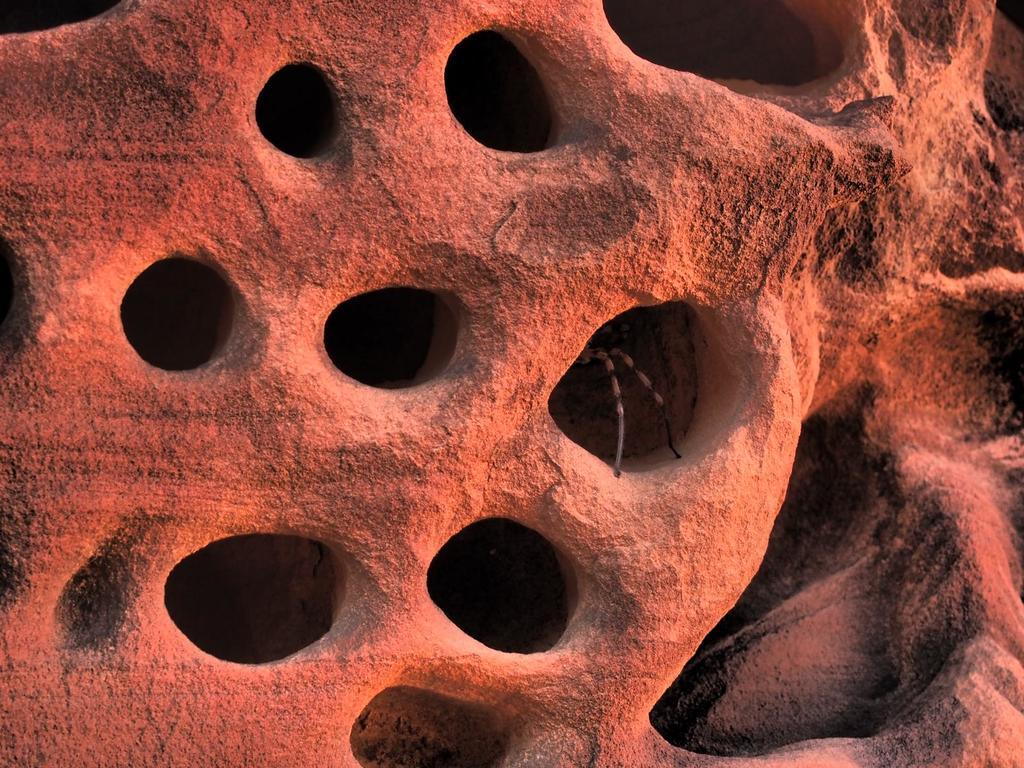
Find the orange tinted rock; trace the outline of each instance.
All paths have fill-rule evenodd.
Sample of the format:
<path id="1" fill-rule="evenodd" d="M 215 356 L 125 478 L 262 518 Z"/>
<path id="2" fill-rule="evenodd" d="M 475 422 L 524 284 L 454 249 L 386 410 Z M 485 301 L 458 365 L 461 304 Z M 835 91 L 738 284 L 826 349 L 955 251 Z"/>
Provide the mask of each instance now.
<path id="1" fill-rule="evenodd" d="M 0 240 L 1 393 L 6 407 L 0 498 L 0 762 L 7 765 L 682 766 L 1020 765 L 1024 749 L 1024 606 L 1021 601 L 1024 225 L 1024 32 L 989 2 L 787 2 L 365 4 L 152 0 L 74 4 L 52 0 L 0 9 Z"/>

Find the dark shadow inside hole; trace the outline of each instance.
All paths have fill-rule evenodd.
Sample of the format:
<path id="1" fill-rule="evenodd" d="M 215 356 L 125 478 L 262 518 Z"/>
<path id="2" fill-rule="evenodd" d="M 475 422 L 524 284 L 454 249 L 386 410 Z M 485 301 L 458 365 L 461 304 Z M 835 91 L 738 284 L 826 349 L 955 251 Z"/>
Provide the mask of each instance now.
<path id="1" fill-rule="evenodd" d="M 169 615 L 181 631 L 200 649 L 217 658 L 237 663 L 258 664 L 283 658 L 299 651 L 321 638 L 331 627 L 339 594 L 339 566 L 326 546 L 314 540 L 288 535 L 250 534 L 219 540 L 185 558 L 174 567 L 165 584 L 165 602 Z"/>
<path id="2" fill-rule="evenodd" d="M 676 2 L 661 0 L 604 0 L 605 13 L 611 26 L 627 46 L 640 57 L 662 66 L 719 80 L 747 80 L 769 85 L 797 86 L 822 77 L 838 68 L 844 57 L 843 46 L 835 30 L 814 11 L 827 8 L 825 3 L 804 3 L 803 14 L 793 9 L 794 3 L 783 0 L 680 0 Z"/>
<path id="3" fill-rule="evenodd" d="M 71 578 L 62 593 L 58 605 L 58 615 L 64 628 L 65 640 L 68 647 L 81 650 L 98 650 L 113 643 L 124 622 L 128 601 L 128 593 L 132 583 L 129 555 L 137 537 L 137 529 L 129 527 L 118 531 L 115 535 L 102 543 L 96 552 Z"/>
<path id="4" fill-rule="evenodd" d="M 5 0 L 0 10 L 0 34 L 26 32 L 43 30 L 88 19 L 106 12 L 118 4 L 120 0 Z"/>
<path id="5" fill-rule="evenodd" d="M 257 99 L 255 111 L 257 125 L 266 139 L 283 152 L 299 158 L 311 158 L 324 152 L 333 141 L 337 130 L 336 100 L 324 75 L 315 67 L 305 64 L 290 64 L 275 73 L 267 82 Z"/>
<path id="6" fill-rule="evenodd" d="M 371 700 L 354 723 L 350 738 L 353 753 L 360 765 L 366 768 L 490 768 L 499 764 L 507 748 L 508 735 L 497 716 L 481 706 L 440 694 L 412 687 L 399 686 L 386 689 Z"/>
<path id="7" fill-rule="evenodd" d="M 10 250 L 2 240 L 0 240 L 0 325 L 7 317 L 13 304 L 14 294 L 14 283 L 10 265 L 11 261 L 10 256 Z"/>
<path id="8" fill-rule="evenodd" d="M 638 471 L 675 458 L 669 443 L 669 433 L 676 450 L 680 449 L 693 418 L 697 395 L 697 374 L 693 311 L 683 302 L 671 302 L 651 307 L 638 307 L 619 315 L 596 332 L 588 342 L 587 349 L 606 353 L 614 364 L 622 398 L 625 428 L 623 471 Z M 612 464 L 618 439 L 618 420 L 611 378 L 602 360 L 581 357 L 569 369 L 552 392 L 548 403 L 549 413 L 564 435 L 590 453 Z M 634 368 L 629 368 L 620 352 L 629 357 Z M 664 409 L 659 405 L 654 392 L 662 398 Z M 649 380 L 651 389 L 644 384 L 641 374 Z"/>
<path id="9" fill-rule="evenodd" d="M 416 288 L 396 287 L 365 293 L 343 302 L 328 316 L 324 331 L 324 346 L 331 360 L 341 372 L 361 383 L 381 388 L 402 388 L 425 382 L 443 371 L 454 353 L 458 332 L 458 318 L 449 301 L 432 292 Z"/>
<path id="10" fill-rule="evenodd" d="M 445 68 L 445 85 L 449 105 L 454 115 L 472 137 L 485 146 L 502 151 L 533 152 L 545 149 L 549 144 L 553 130 L 553 119 L 550 105 L 540 76 L 515 45 L 496 32 L 482 31 L 469 36 L 453 49 Z"/>
<path id="11" fill-rule="evenodd" d="M 194 260 L 175 257 L 156 262 L 140 274 L 128 289 L 121 304 L 121 318 L 126 337 L 141 357 L 150 364 L 163 369 L 175 371 L 193 369 L 208 362 L 225 341 L 230 331 L 234 310 L 232 291 L 224 279 L 212 268 Z"/>
<path id="12" fill-rule="evenodd" d="M 472 524 L 451 538 L 439 551 L 429 567 L 427 585 L 431 598 L 450 620 L 464 632 L 490 648 L 509 653 L 531 653 L 549 650 L 557 643 L 565 630 L 569 618 L 571 586 L 554 547 L 540 534 L 511 520 L 492 518 Z"/>

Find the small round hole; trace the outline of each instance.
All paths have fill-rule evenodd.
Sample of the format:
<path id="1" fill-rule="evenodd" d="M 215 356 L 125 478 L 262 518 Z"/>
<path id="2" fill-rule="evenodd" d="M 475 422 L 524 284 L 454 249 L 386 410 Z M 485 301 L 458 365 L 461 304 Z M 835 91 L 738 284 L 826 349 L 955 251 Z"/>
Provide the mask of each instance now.
<path id="1" fill-rule="evenodd" d="M 449 105 L 455 117 L 472 137 L 485 146 L 502 151 L 537 152 L 549 146 L 553 128 L 551 108 L 540 77 L 535 69 L 512 43 L 496 32 L 482 31 L 467 37 L 452 50 L 445 71 L 445 85 Z"/>
<path id="2" fill-rule="evenodd" d="M 471 637 L 493 649 L 511 653 L 531 653 L 549 650 L 558 642 L 568 623 L 571 590 L 556 550 L 545 538 L 535 531 L 508 519 L 492 518 L 472 524 L 451 538 L 437 553 L 428 570 L 427 588 L 433 601 L 455 625 Z"/>
<path id="3" fill-rule="evenodd" d="M 39 31 L 85 20 L 99 15 L 117 6 L 120 0 L 5 0 L 4 7 L 0 9 L 0 34 Z"/>
<path id="4" fill-rule="evenodd" d="M 201 650 L 220 659 L 237 663 L 256 664 L 277 660 L 298 652 L 323 636 L 332 625 L 339 588 L 340 569 L 327 547 L 316 541 L 296 536 L 261 534 L 250 534 L 219 540 L 188 556 L 174 567 L 165 583 L 165 605 L 174 623 Z"/>
<path id="5" fill-rule="evenodd" d="M 674 3 L 662 0 L 604 0 L 605 13 L 611 26 L 627 46 L 640 57 L 659 65 L 713 79 L 754 81 L 766 85 L 797 86 L 825 76 L 839 67 L 844 57 L 843 46 L 836 30 L 841 21 L 839 4 L 824 0 L 682 0 Z"/>
<path id="6" fill-rule="evenodd" d="M 365 293 L 343 302 L 328 316 L 324 331 L 324 344 L 329 357 L 337 368 L 348 376 L 364 384 L 385 388 L 404 388 L 427 381 L 443 371 L 454 353 L 458 331 L 458 318 L 447 300 L 429 291 L 404 286 Z"/>
<path id="7" fill-rule="evenodd" d="M 10 311 L 14 298 L 14 283 L 10 265 L 10 253 L 9 249 L 3 241 L 0 241 L 0 325 L 5 321 Z"/>
<path id="8" fill-rule="evenodd" d="M 384 690 L 370 701 L 360 714 L 353 726 L 350 737 L 353 754 L 360 765 L 366 768 L 490 768 L 499 764 L 507 748 L 508 734 L 497 717 L 482 706 L 418 688 L 398 686 Z"/>
<path id="9" fill-rule="evenodd" d="M 267 82 L 257 99 L 255 113 L 258 127 L 266 139 L 281 151 L 298 158 L 310 158 L 323 153 L 331 145 L 337 130 L 336 101 L 328 82 L 319 70 L 309 64 L 290 64 L 275 73 Z"/>
<path id="10" fill-rule="evenodd" d="M 614 465 L 617 451 L 619 426 L 611 365 L 621 393 L 624 435 L 621 470 L 640 471 L 677 458 L 694 415 L 697 393 L 696 353 L 693 334 L 695 320 L 692 310 L 683 302 L 670 302 L 652 307 L 638 307 L 619 315 L 593 335 L 581 354 L 552 391 L 548 405 L 553 420 L 567 437 L 590 453 Z"/>
<path id="11" fill-rule="evenodd" d="M 156 262 L 140 274 L 128 289 L 121 304 L 121 319 L 127 339 L 145 361 L 162 369 L 176 371 L 193 369 L 209 361 L 225 341 L 230 331 L 234 306 L 231 289 L 215 269 L 190 259 L 174 257 Z"/>

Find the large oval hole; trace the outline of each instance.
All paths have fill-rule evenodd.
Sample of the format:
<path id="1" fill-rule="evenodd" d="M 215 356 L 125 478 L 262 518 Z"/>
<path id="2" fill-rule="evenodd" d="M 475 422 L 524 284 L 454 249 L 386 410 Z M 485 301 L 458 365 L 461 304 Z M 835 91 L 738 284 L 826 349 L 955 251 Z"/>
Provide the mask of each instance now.
<path id="1" fill-rule="evenodd" d="M 171 618 L 181 631 L 200 649 L 217 658 L 237 663 L 256 664 L 277 660 L 298 652 L 323 636 L 331 626 L 340 592 L 340 566 L 324 543 L 289 535 L 249 534 L 219 540 L 188 556 L 174 567 L 165 583 L 165 604 Z"/>
<path id="2" fill-rule="evenodd" d="M 426 382 L 443 371 L 455 353 L 458 331 L 458 316 L 450 301 L 430 291 L 406 287 L 396 287 L 365 293 L 343 302 L 328 316 L 324 331 L 324 346 L 331 360 L 341 372 L 361 383 L 382 388 L 404 388 Z"/>
<path id="3" fill-rule="evenodd" d="M 539 533 L 508 519 L 493 518 L 474 523 L 451 538 L 439 551 L 429 567 L 427 585 L 431 598 L 453 623 L 471 637 L 496 650 L 513 653 L 530 653 L 549 650 L 557 643 L 566 628 L 570 606 L 571 585 L 554 547 Z"/>
<path id="4" fill-rule="evenodd" d="M 494 31 L 482 31 L 469 36 L 457 45 L 450 55 L 445 71 L 445 84 L 449 105 L 453 114 L 471 136 L 483 145 L 497 150 L 528 153 L 542 150 L 549 146 L 553 131 L 553 119 L 550 105 L 540 76 L 514 44 Z"/>
<path id="5" fill-rule="evenodd" d="M 840 66 L 844 57 L 844 47 L 840 36 L 842 4 L 827 0 L 711 0 L 603 0 L 609 23 L 625 44 L 639 56 L 656 64 L 677 70 L 691 72 L 711 79 L 752 81 L 768 85 L 797 86 L 828 75 Z"/>
<path id="6" fill-rule="evenodd" d="M 71 23 L 79 22 L 99 15 L 117 6 L 120 0 L 5 0 L 0 11 L 0 34 L 26 32 L 44 30 Z"/>
<path id="7" fill-rule="evenodd" d="M 697 373 L 694 334 L 695 316 L 684 302 L 671 302 L 655 306 L 634 308 L 618 316 L 596 332 L 550 395 L 548 406 L 552 418 L 566 436 L 592 454 L 607 461 L 615 471 L 641 471 L 678 457 L 695 412 L 697 396 Z"/>
<path id="8" fill-rule="evenodd" d="M 147 362 L 162 369 L 176 371 L 194 369 L 208 362 L 223 344 L 229 334 L 234 312 L 232 292 L 226 281 L 212 268 L 195 260 L 173 257 L 156 262 L 140 274 L 126 292 L 121 305 L 121 318 L 126 337 L 141 357 Z"/>

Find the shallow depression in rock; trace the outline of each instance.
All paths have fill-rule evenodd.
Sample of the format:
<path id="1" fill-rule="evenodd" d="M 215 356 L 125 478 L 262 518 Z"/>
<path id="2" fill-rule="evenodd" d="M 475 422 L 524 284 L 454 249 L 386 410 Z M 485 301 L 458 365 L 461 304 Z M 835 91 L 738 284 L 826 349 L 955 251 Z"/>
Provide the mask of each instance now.
<path id="1" fill-rule="evenodd" d="M 126 617 L 130 594 L 133 590 L 131 554 L 140 532 L 136 527 L 130 525 L 121 529 L 98 546 L 97 550 L 73 575 L 62 592 L 58 604 L 57 613 L 63 632 L 65 645 L 69 648 L 83 650 L 98 650 L 114 645 Z"/>
<path id="2" fill-rule="evenodd" d="M 945 599 L 963 609 L 955 581 L 946 580 L 951 570 L 934 551 L 914 558 L 908 551 L 947 534 L 950 527 L 933 505 L 909 503 L 899 488 L 893 457 L 871 439 L 867 426 L 874 395 L 866 389 L 841 407 L 813 416 L 805 423 L 788 492 L 759 571 L 739 600 L 710 633 L 650 713 L 651 723 L 668 742 L 694 752 L 722 756 L 755 756 L 811 739 L 866 738 L 888 726 L 931 681 L 949 656 L 954 629 L 934 606 Z M 885 562 L 887 582 L 880 584 L 867 561 Z M 923 605 L 906 606 L 915 591 L 907 585 L 918 584 Z"/>
<path id="3" fill-rule="evenodd" d="M 227 661 L 252 664 L 270 662 L 296 653 L 322 637 L 330 628 L 341 593 L 341 570 L 330 550 L 323 544 L 314 540 L 290 535 L 249 534 L 216 541 L 183 559 L 169 574 L 165 587 L 165 603 L 170 617 L 191 642 L 210 655 Z"/>
<path id="4" fill-rule="evenodd" d="M 500 719 L 483 706 L 419 688 L 404 686 L 396 686 L 385 690 L 373 698 L 362 711 L 353 726 L 350 737 L 353 754 L 363 768 L 489 768 L 499 765 L 507 747 L 508 735 Z"/>
<path id="5" fill-rule="evenodd" d="M 627 46 L 639 56 L 661 66 L 722 80 L 748 80 L 763 84 L 790 86 L 800 85 L 830 74 L 842 63 L 844 55 L 841 31 L 843 27 L 842 4 L 824 0 L 683 0 L 674 3 L 660 0 L 604 0 L 605 13 L 611 26 Z"/>
<path id="6" fill-rule="evenodd" d="M 551 141 L 554 121 L 549 100 L 539 74 L 515 45 L 497 32 L 483 30 L 468 37 L 457 45 L 450 55 L 445 71 L 445 84 L 448 102 L 453 114 L 471 136 L 485 146 L 499 150 L 517 152 L 535 152 L 545 149 Z"/>
<path id="7" fill-rule="evenodd" d="M 452 359 L 457 343 L 459 319 L 453 298 L 412 287 L 393 287 L 365 293 L 341 303 L 330 315 L 325 324 L 323 342 L 330 359 L 341 372 L 360 383 L 383 388 L 403 388 L 426 382 L 441 373 Z"/>

